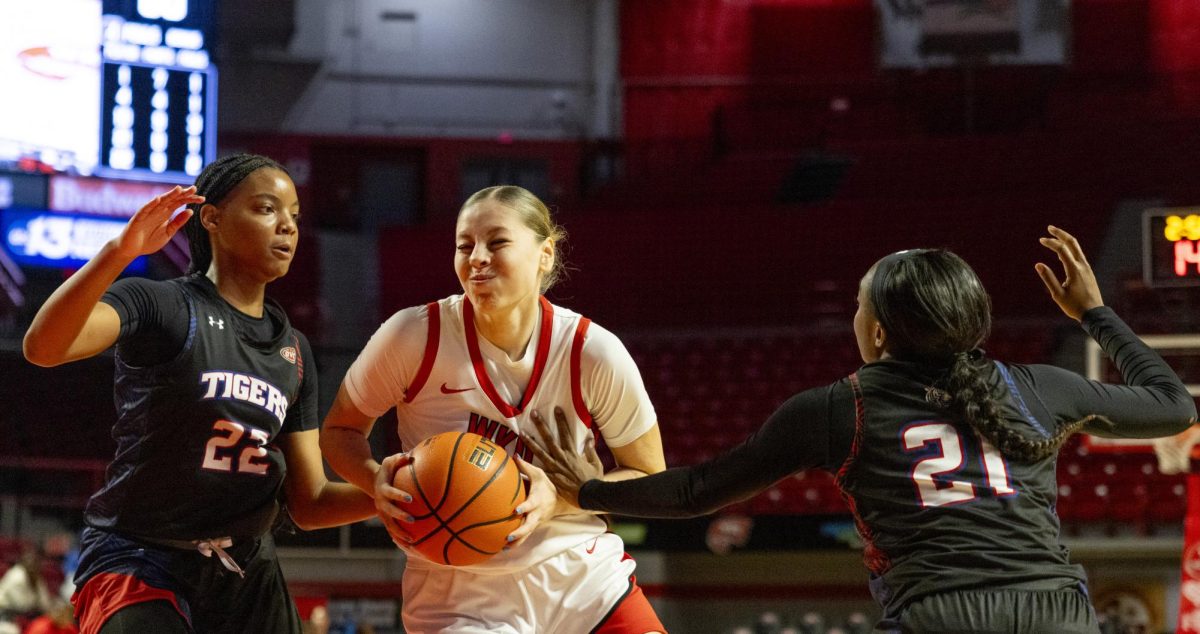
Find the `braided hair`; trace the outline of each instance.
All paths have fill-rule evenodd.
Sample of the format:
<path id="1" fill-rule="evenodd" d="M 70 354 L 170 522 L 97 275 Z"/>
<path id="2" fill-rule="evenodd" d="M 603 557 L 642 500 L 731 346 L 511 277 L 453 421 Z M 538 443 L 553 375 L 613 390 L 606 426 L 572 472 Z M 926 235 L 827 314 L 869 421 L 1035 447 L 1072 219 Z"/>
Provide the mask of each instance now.
<path id="1" fill-rule="evenodd" d="M 212 247 L 207 229 L 202 224 L 200 210 L 206 204 L 218 205 L 223 202 L 230 192 L 255 171 L 264 167 L 276 169 L 288 174 L 284 167 L 274 160 L 264 156 L 244 153 L 223 157 L 211 163 L 200 173 L 195 182 L 197 194 L 205 197 L 205 203 L 194 203 L 188 206 L 193 213 L 184 227 L 191 255 L 189 273 L 206 273 L 212 261 Z"/>
<path id="2" fill-rule="evenodd" d="M 983 285 L 969 265 L 955 254 L 941 249 L 920 249 L 900 252 L 885 257 L 877 263 L 870 285 L 868 298 L 876 317 L 887 333 L 889 353 L 896 358 L 948 369 L 942 377 L 927 389 L 927 400 L 949 411 L 954 418 L 967 422 L 1004 455 L 1022 462 L 1034 462 L 1055 454 L 1066 439 L 1092 421 L 1106 421 L 1103 417 L 1089 416 L 1061 426 L 1053 436 L 1035 440 L 1009 426 L 1001 414 L 997 390 L 993 389 L 984 371 L 990 363 L 980 348 L 991 330 L 991 303 Z"/>

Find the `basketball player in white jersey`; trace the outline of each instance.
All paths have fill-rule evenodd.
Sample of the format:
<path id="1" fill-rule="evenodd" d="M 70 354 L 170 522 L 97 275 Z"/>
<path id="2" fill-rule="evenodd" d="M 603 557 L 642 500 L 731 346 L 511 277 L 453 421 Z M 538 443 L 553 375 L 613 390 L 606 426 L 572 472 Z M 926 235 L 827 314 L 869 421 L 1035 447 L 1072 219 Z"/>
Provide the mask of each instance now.
<path id="1" fill-rule="evenodd" d="M 539 198 L 517 186 L 497 186 L 477 192 L 464 203 L 457 220 L 455 269 L 465 293 L 397 312 L 380 327 L 348 372 L 324 424 L 321 443 L 326 459 L 341 476 L 372 496 L 394 540 L 402 546 L 413 539 L 402 527 L 412 519 L 395 504 L 409 495 L 390 486 L 396 469 L 408 456 L 387 458 L 381 465 L 372 458 L 367 438 L 376 418 L 395 406 L 403 446 L 410 449 L 432 434 L 465 430 L 485 436 L 515 455 L 531 486 L 528 499 L 516 510 L 525 516 L 505 551 L 480 564 L 455 568 L 434 563 L 409 548 L 403 583 L 403 620 L 406 631 L 468 633 L 641 634 L 666 631 L 633 578 L 634 563 L 600 517 L 559 503 L 552 484 L 540 470 L 527 468 L 532 455 L 517 435 L 531 432 L 530 412 L 562 406 L 593 434 L 576 434 L 581 454 L 594 433 L 604 437 L 618 465 L 605 479 L 638 477 L 666 469 L 655 413 L 633 359 L 614 335 L 572 311 L 550 304 L 541 294 L 554 282 L 562 266 L 554 249 L 564 236 Z"/>

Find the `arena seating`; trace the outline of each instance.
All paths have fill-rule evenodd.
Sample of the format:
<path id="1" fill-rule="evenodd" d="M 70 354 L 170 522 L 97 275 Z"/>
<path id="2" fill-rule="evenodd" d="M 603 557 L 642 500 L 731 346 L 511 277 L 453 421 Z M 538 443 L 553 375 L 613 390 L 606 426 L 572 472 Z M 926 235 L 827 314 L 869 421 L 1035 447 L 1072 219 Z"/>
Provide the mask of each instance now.
<path id="1" fill-rule="evenodd" d="M 699 334 L 631 338 L 626 341 L 642 372 L 659 417 L 669 467 L 703 461 L 735 445 L 753 433 L 772 411 L 793 393 L 844 377 L 861 363 L 849 331 Z M 1152 453 L 1098 453 L 1077 437 L 1069 441 L 1059 457 L 1059 511 L 1066 531 L 1098 530 L 1108 535 L 1120 532 L 1150 533 L 1179 526 L 1187 506 L 1183 478 L 1160 475 Z M 753 514 L 836 514 L 848 512 L 830 473 L 813 469 L 784 479 L 738 508 Z M 1048 362 L 1056 344 L 1053 325 L 1045 322 L 999 323 L 986 346 L 991 355 L 1014 363 Z"/>

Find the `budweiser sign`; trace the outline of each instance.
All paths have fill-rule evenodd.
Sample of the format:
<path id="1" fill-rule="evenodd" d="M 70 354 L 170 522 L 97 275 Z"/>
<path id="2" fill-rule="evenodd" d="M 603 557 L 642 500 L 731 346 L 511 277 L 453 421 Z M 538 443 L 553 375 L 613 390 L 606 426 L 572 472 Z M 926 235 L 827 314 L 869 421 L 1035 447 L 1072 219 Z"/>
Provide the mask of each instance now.
<path id="1" fill-rule="evenodd" d="M 50 181 L 49 210 L 128 218 L 149 200 L 167 190 L 168 185 L 124 182 L 68 176 L 55 176 Z"/>

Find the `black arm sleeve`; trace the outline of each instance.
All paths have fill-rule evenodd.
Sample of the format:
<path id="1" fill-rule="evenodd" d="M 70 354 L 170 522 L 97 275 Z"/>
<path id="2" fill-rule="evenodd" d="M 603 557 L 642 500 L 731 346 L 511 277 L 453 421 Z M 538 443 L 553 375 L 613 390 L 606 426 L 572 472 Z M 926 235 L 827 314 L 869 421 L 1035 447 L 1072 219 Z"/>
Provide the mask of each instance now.
<path id="1" fill-rule="evenodd" d="M 837 469 L 848 453 L 853 431 L 853 413 L 847 426 L 844 416 L 832 417 L 837 390 L 851 391 L 842 381 L 826 387 L 816 388 L 794 395 L 773 413 L 758 431 L 741 444 L 710 460 L 697 465 L 670 469 L 654 475 L 617 482 L 589 481 L 580 490 L 579 501 L 582 508 L 638 517 L 691 517 L 710 513 L 726 505 L 749 498 L 784 477 L 801 470 L 814 467 Z"/>
<path id="2" fill-rule="evenodd" d="M 287 413 L 281 433 L 286 433 L 306 431 L 317 429 L 319 425 L 318 412 L 318 384 L 317 369 L 310 345 L 306 337 L 298 331 L 293 330 L 297 337 L 299 344 L 299 351 L 298 363 L 302 363 L 304 373 L 301 382 L 298 395 L 295 402 L 289 404 Z"/>
<path id="3" fill-rule="evenodd" d="M 1090 336 L 1098 343 L 1122 375 L 1126 385 L 1107 384 L 1090 380 L 1063 369 L 1043 365 L 1021 366 L 1032 392 L 1061 424 L 1094 414 L 1105 417 L 1115 425 L 1110 429 L 1101 421 L 1092 422 L 1083 430 L 1094 435 L 1130 438 L 1151 438 L 1182 433 L 1196 418 L 1196 405 L 1182 381 L 1158 354 L 1138 338 L 1132 331 L 1109 307 L 1099 307 L 1086 312 L 1081 323 Z"/>
<path id="4" fill-rule="evenodd" d="M 117 344 L 117 351 L 122 360 L 131 366 L 146 367 L 166 362 L 175 357 L 182 349 L 186 341 L 190 318 L 186 300 L 181 289 L 175 284 L 141 278 L 126 278 L 117 280 L 103 296 L 100 301 L 111 306 L 117 313 L 121 324 Z"/>

